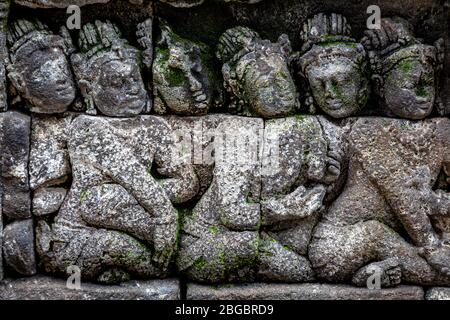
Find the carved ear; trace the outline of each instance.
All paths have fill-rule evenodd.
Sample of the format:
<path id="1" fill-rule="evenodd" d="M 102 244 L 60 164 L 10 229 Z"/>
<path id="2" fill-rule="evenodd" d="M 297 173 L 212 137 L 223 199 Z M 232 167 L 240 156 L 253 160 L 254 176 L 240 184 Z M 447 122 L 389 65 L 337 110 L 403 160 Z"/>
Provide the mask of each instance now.
<path id="1" fill-rule="evenodd" d="M 13 85 L 20 94 L 24 96 L 27 96 L 27 90 L 25 82 L 21 73 L 16 71 L 16 68 L 12 65 L 8 65 L 7 67 L 8 73 L 8 77 Z"/>

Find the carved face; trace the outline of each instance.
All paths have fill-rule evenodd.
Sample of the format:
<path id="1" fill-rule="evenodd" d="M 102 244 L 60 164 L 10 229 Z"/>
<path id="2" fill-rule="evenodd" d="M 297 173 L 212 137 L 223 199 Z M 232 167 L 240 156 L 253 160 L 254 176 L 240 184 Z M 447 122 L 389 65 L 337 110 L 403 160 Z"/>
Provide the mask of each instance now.
<path id="1" fill-rule="evenodd" d="M 76 90 L 72 75 L 66 55 L 60 46 L 41 48 L 34 51 L 30 54 L 18 54 L 16 58 L 15 75 L 12 75 L 11 80 L 22 95 L 32 104 L 31 109 L 33 112 L 44 113 L 65 112 L 74 99 L 76 94 Z"/>
<path id="2" fill-rule="evenodd" d="M 435 80 L 434 69 L 430 64 L 421 62 L 417 59 L 412 58 L 408 58 L 402 60 L 391 69 L 385 76 L 384 83 L 384 95 L 386 107 L 390 109 L 396 115 L 404 118 L 415 119 L 422 119 L 429 115 L 433 108 L 435 97 Z"/>
<path id="3" fill-rule="evenodd" d="M 335 57 L 331 58 L 322 59 L 317 63 L 309 65 L 306 70 L 306 73 L 314 99 L 320 108 L 329 115 L 335 118 L 341 118 L 349 116 L 355 113 L 364 106 L 367 100 L 368 90 L 368 81 L 365 75 L 361 72 L 361 68 L 348 58 L 342 57 Z"/>
<path id="4" fill-rule="evenodd" d="M 236 67 L 236 72 L 243 98 L 247 101 L 252 112 L 260 116 L 269 118 L 272 117 L 280 117 L 288 115 L 294 111 L 298 103 L 296 88 L 289 70 L 286 57 L 280 53 L 269 53 L 261 54 L 252 52 L 240 59 Z"/>
<path id="5" fill-rule="evenodd" d="M 153 67 L 153 80 L 155 91 L 155 111 L 162 114 L 167 108 L 174 113 L 182 115 L 195 115 L 206 114 L 213 102 L 216 91 L 215 85 L 216 81 L 211 70 L 209 65 L 211 62 L 212 57 L 206 52 L 206 48 L 201 47 L 190 41 L 178 38 L 173 38 L 167 48 L 162 47 L 156 48 L 156 55 Z"/>
<path id="6" fill-rule="evenodd" d="M 115 60 L 109 61 L 101 65 L 97 79 L 92 88 L 92 96 L 96 106 L 104 114 L 110 116 L 125 116 L 136 115 L 141 113 L 146 104 L 148 99 L 144 84 L 141 76 L 139 67 L 136 61 L 129 59 L 124 61 L 120 60 Z"/>

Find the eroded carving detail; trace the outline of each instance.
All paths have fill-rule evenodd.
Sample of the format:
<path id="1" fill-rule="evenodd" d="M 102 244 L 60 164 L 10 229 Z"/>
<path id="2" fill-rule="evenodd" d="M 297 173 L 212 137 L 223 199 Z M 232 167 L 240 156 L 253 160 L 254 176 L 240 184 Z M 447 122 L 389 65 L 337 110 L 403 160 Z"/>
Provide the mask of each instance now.
<path id="1" fill-rule="evenodd" d="M 298 95 L 290 72 L 291 54 L 292 49 L 287 35 L 282 35 L 276 43 L 261 39 L 257 32 L 245 27 L 237 27 L 227 30 L 220 38 L 217 52 L 217 56 L 224 64 L 222 70 L 225 88 L 231 95 L 231 101 L 230 110 L 249 115 L 256 115 L 266 118 L 287 116 L 294 113 L 299 107 Z"/>
<path id="2" fill-rule="evenodd" d="M 422 119 L 430 115 L 436 103 L 439 112 L 444 113 L 444 108 L 440 103 L 437 96 L 439 73 L 442 68 L 443 54 L 443 39 L 436 41 L 435 46 L 425 45 L 414 37 L 411 25 L 405 20 L 401 18 L 385 18 L 381 20 L 382 30 L 372 30 L 366 31 L 366 37 L 362 40 L 369 52 L 374 82 L 375 92 L 384 111 L 391 115 L 409 119 Z"/>
<path id="3" fill-rule="evenodd" d="M 373 274 L 373 268 L 378 267 L 383 272 L 382 286 L 396 286 L 401 281 L 425 285 L 449 285 L 450 248 L 447 242 L 448 235 L 433 226 L 433 219 L 443 220 L 448 215 L 450 196 L 443 190 L 434 190 L 433 188 L 442 169 L 448 170 L 450 122 L 446 119 L 434 119 L 421 122 L 380 118 L 364 118 L 358 120 L 352 128 L 350 136 L 350 159 L 349 176 L 345 189 L 332 205 L 316 229 L 310 248 L 309 256 L 317 274 L 322 279 L 335 282 L 345 282 L 353 280 L 356 285 L 365 286 L 367 278 Z"/>
<path id="4" fill-rule="evenodd" d="M 159 277 L 167 274 L 169 265 L 176 248 L 178 223 L 177 212 L 171 203 L 181 203 L 190 199 L 197 191 L 197 179 L 189 164 L 179 162 L 174 153 L 173 139 L 167 123 L 161 119 L 150 116 L 118 120 L 97 117 L 79 116 L 71 124 L 68 148 L 73 177 L 71 187 L 65 200 L 52 225 L 40 220 L 37 230 L 37 250 L 41 258 L 41 263 L 46 271 L 55 274 L 64 274 L 68 265 L 76 265 L 80 267 L 84 278 L 105 282 L 114 282 L 126 280 L 130 277 Z M 158 173 L 168 179 L 158 179 L 154 177 L 152 168 L 157 168 Z"/>
<path id="5" fill-rule="evenodd" d="M 69 49 L 66 44 L 63 37 L 51 33 L 45 25 L 38 21 L 32 21 L 20 19 L 10 24 L 8 35 L 9 50 L 11 63 L 8 67 L 8 76 L 19 96 L 25 99 L 26 104 L 32 112 L 41 113 L 61 113 L 66 111 L 75 98 L 76 90 L 68 60 Z"/>
<path id="6" fill-rule="evenodd" d="M 212 69 L 213 65 L 213 56 L 209 47 L 201 43 L 184 39 L 174 33 L 167 23 L 161 21 L 160 25 L 161 31 L 161 35 L 156 48 L 155 60 L 153 64 L 153 77 L 154 95 L 155 99 L 154 106 L 155 112 L 160 114 L 171 113 L 182 115 L 202 115 L 207 113 L 212 106 L 220 106 L 223 99 L 221 89 L 219 89 L 219 82 Z"/>
<path id="7" fill-rule="evenodd" d="M 71 58 L 78 83 L 89 113 L 95 113 L 95 107 L 104 115 L 116 117 L 134 116 L 144 111 L 150 111 L 151 104 L 142 79 L 140 68 L 140 54 L 139 50 L 131 46 L 123 39 L 117 27 L 113 23 L 97 21 L 93 24 L 89 23 L 83 26 L 79 36 L 80 53 L 73 54 Z"/>
<path id="8" fill-rule="evenodd" d="M 367 70 L 366 54 L 364 48 L 351 37 L 351 28 L 345 17 L 339 14 L 334 14 L 329 15 L 321 13 L 308 20 L 303 26 L 301 37 L 304 42 L 302 49 L 302 54 L 298 61 L 302 76 L 307 79 L 310 90 L 306 103 L 314 113 L 314 104 L 327 114 L 335 118 L 343 118 L 355 114 L 366 105 L 369 94 L 369 80 Z"/>

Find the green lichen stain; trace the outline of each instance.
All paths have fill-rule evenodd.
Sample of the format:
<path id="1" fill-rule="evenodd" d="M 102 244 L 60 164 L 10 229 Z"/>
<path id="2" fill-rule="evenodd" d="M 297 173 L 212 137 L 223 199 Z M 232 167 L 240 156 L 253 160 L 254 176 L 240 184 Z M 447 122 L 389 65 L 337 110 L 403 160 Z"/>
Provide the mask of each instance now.
<path id="1" fill-rule="evenodd" d="M 402 72 L 407 73 L 409 73 L 412 69 L 412 62 L 410 60 L 404 59 L 406 60 L 402 60 L 399 64 L 399 68 Z"/>
<path id="2" fill-rule="evenodd" d="M 211 233 L 216 234 L 220 231 L 219 230 L 218 227 L 214 226 L 210 226 L 208 229 Z"/>
<path id="3" fill-rule="evenodd" d="M 80 202 L 83 203 L 87 197 L 89 193 L 89 191 L 87 190 L 83 190 L 80 195 Z"/>
<path id="4" fill-rule="evenodd" d="M 199 257 L 201 258 L 196 259 L 194 263 L 193 264 L 194 268 L 196 268 L 198 270 L 203 270 L 206 266 L 207 262 L 206 261 L 203 257 Z"/>
<path id="5" fill-rule="evenodd" d="M 416 91 L 416 95 L 420 97 L 425 97 L 427 96 L 427 92 L 424 86 L 420 86 L 418 87 L 417 87 Z"/>

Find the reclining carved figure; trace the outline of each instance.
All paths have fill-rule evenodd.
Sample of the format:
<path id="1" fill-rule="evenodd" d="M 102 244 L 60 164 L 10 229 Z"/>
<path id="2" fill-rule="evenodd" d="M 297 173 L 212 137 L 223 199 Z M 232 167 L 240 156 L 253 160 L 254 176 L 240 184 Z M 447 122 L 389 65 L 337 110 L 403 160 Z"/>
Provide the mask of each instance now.
<path id="1" fill-rule="evenodd" d="M 352 280 L 354 284 L 364 286 L 376 267 L 382 272 L 382 286 L 389 287 L 404 282 L 426 285 L 450 285 L 450 249 L 447 236 L 433 225 L 433 220 L 448 217 L 450 205 L 450 195 L 442 190 L 432 190 L 442 169 L 448 174 L 450 125 L 449 119 L 439 118 L 417 122 L 380 118 L 361 118 L 353 125 L 349 140 L 350 148 L 349 155 L 350 159 L 348 180 L 344 190 L 330 208 L 316 228 L 310 245 L 309 256 L 318 277 L 323 280 L 335 282 L 344 282 Z"/>

